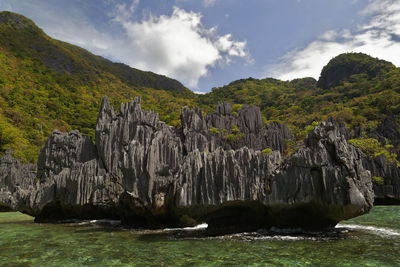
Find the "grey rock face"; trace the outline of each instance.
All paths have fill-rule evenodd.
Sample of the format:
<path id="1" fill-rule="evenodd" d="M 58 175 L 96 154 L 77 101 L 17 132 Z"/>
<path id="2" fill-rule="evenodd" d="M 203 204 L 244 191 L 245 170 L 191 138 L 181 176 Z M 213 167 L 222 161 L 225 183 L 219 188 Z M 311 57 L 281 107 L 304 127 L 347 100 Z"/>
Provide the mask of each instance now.
<path id="1" fill-rule="evenodd" d="M 348 144 L 342 128 L 333 122 L 329 121 L 318 126 L 305 142 L 305 147 L 288 157 L 283 157 L 281 153 L 285 148 L 285 141 L 293 137 L 286 126 L 275 123 L 264 126 L 259 108 L 252 106 L 244 106 L 234 115 L 230 103 L 219 104 L 213 114 L 203 115 L 200 109 L 183 107 L 181 117 L 183 129 L 175 129 L 158 120 L 158 114 L 141 109 L 139 98 L 122 105 L 118 114 L 111 106 L 106 96 L 101 104 L 96 131 L 96 146 L 87 138 L 76 132 L 64 133 L 54 132 L 41 152 L 38 168 L 41 179 L 24 198 L 24 207 L 16 205 L 14 207 L 35 216 L 37 220 L 76 218 L 113 217 L 122 219 L 125 223 L 150 227 L 185 226 L 207 221 L 212 229 L 222 229 L 221 231 L 236 231 L 276 226 L 281 227 L 323 228 L 332 226 L 340 221 L 368 212 L 374 202 L 370 172 L 362 166 L 361 152 Z M 268 147 L 273 149 L 273 153 L 264 153 L 260 150 Z"/>
<path id="2" fill-rule="evenodd" d="M 379 184 L 375 181 L 373 185 L 375 196 L 375 204 L 400 204 L 400 168 L 395 164 L 397 163 L 392 163 L 382 155 L 379 156 L 373 158 L 368 156 L 364 156 L 363 160 L 363 164 L 366 169 L 370 170 L 371 174 L 379 179 L 383 179 L 383 184 Z"/>
<path id="3" fill-rule="evenodd" d="M 235 151 L 219 148 L 210 153 L 206 153 L 196 150 L 187 157 L 176 177 L 176 191 L 175 205 L 183 207 L 198 205 L 213 205 L 217 206 L 230 201 L 259 201 L 267 205 L 267 199 L 270 192 L 270 179 L 273 172 L 277 170 L 282 159 L 278 151 L 273 152 L 272 155 L 264 155 L 259 151 L 255 151 L 246 147 L 243 147 Z"/>
<path id="4" fill-rule="evenodd" d="M 264 127 L 263 120 L 259 108 L 254 106 L 243 105 L 236 115 L 232 111 L 232 103 L 219 103 L 214 113 L 203 116 L 201 110 L 197 108 L 190 109 L 186 107 L 183 108 L 181 116 L 185 147 L 186 151 L 189 153 L 197 149 L 211 152 L 220 147 L 226 150 L 233 149 L 238 149 L 244 146 L 256 150 L 260 150 L 268 148 L 282 152 L 286 149 L 286 141 L 294 138 L 287 126 L 274 122 Z"/>
<path id="5" fill-rule="evenodd" d="M 38 178 L 44 178 L 59 174 L 63 169 L 72 166 L 76 163 L 83 163 L 96 158 L 97 157 L 96 148 L 89 137 L 81 135 L 77 130 L 66 133 L 62 133 L 56 130 L 55 130 L 47 141 L 45 147 L 41 150 L 38 161 Z"/>
<path id="6" fill-rule="evenodd" d="M 365 159 L 364 166 L 371 171 L 372 175 L 383 178 L 385 183 L 382 185 L 374 183 L 374 188 L 376 196 L 376 204 L 400 204 L 400 169 L 397 164 L 391 162 L 382 156 L 379 156 L 372 159 L 368 157 Z M 394 115 L 390 111 L 386 117 L 378 127 L 375 133 L 378 140 L 385 145 L 388 139 L 393 146 L 393 151 L 399 155 L 400 149 L 400 135 L 399 126 Z"/>
<path id="7" fill-rule="evenodd" d="M 184 163 L 178 176 L 176 202 L 176 206 L 193 206 L 197 205 L 216 206 L 233 201 L 255 201 L 264 205 L 269 213 L 258 225 L 278 225 L 282 227 L 317 227 L 322 224 L 327 225 L 334 225 L 339 221 L 363 214 L 369 211 L 373 204 L 373 193 L 370 172 L 364 169 L 362 163 L 362 153 L 357 149 L 348 145 L 345 136 L 341 134 L 342 129 L 337 127 L 333 122 L 325 122 L 316 128 L 310 135 L 306 141 L 306 146 L 286 159 L 282 159 L 279 152 L 275 151 L 270 155 L 264 155 L 259 151 L 255 151 L 244 147 L 236 151 L 230 150 L 226 151 L 220 148 L 211 153 L 197 151 L 191 154 Z M 214 218 L 209 218 L 212 224 Z"/>
<path id="8" fill-rule="evenodd" d="M 14 210 L 18 209 L 25 212 L 27 198 L 34 189 L 36 182 L 37 184 L 36 173 L 36 166 L 31 164 L 22 164 L 12 156 L 12 150 L 7 150 L 5 154 L 0 158 L 0 207 L 2 206 L 7 209 Z"/>
<path id="9" fill-rule="evenodd" d="M 400 204 L 400 169 L 395 162 L 389 161 L 386 157 L 382 155 L 374 157 L 373 156 L 363 155 L 363 164 L 366 169 L 370 171 L 372 176 L 381 182 L 373 181 L 373 186 L 375 194 L 375 204 Z M 375 131 L 368 133 L 369 137 L 376 139 L 382 144 L 387 145 L 389 143 L 394 146 L 388 150 L 399 155 L 400 147 L 400 135 L 399 126 L 394 115 L 390 111 L 378 126 Z M 352 132 L 351 138 L 358 138 L 363 135 L 363 130 L 361 127 Z"/>
<path id="10" fill-rule="evenodd" d="M 151 111 L 145 111 L 141 109 L 140 98 L 135 98 L 135 100 L 121 105 L 120 111 L 117 115 L 110 105 L 108 98 L 104 98 L 101 107 L 98 121 L 96 129 L 96 141 L 100 158 L 103 162 L 106 170 L 117 178 L 118 182 L 124 185 L 125 190 L 129 192 L 136 198 L 140 199 L 144 205 L 150 205 L 154 204 L 158 189 L 163 187 L 172 180 L 174 175 L 178 170 L 183 158 L 183 145 L 180 138 L 175 129 L 166 125 L 158 120 L 158 114 Z"/>
<path id="11" fill-rule="evenodd" d="M 388 113 L 381 123 L 378 127 L 373 135 L 375 137 L 382 143 L 386 143 L 386 142 L 385 138 L 389 140 L 397 151 L 400 151 L 400 135 L 399 126 L 397 122 L 396 123 L 396 118 L 394 114 L 389 111 L 388 112 Z"/>
<path id="12" fill-rule="evenodd" d="M 324 222 L 328 223 L 346 219 L 366 213 L 372 207 L 374 199 L 370 173 L 362 166 L 362 152 L 347 143 L 345 136 L 341 133 L 346 129 L 332 121 L 328 121 L 320 124 L 308 137 L 305 142 L 306 146 L 295 153 L 288 159 L 273 178 L 269 200 L 272 205 L 282 205 L 288 203 L 296 206 L 302 203 L 306 205 L 314 204 L 314 210 L 307 210 L 306 214 L 319 218 L 318 223 Z M 294 219 L 290 213 L 282 216 L 286 219 L 290 218 Z M 312 224 L 315 222 L 306 220 L 300 223 Z"/>

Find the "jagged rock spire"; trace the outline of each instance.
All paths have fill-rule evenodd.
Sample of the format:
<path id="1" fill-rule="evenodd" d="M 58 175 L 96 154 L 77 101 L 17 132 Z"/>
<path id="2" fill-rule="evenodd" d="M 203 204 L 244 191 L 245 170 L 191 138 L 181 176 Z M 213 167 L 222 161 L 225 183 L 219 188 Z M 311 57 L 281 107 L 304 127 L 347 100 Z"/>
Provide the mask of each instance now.
<path id="1" fill-rule="evenodd" d="M 309 136 L 304 147 L 285 159 L 281 154 L 285 138 L 292 137 L 286 126 L 275 123 L 264 126 L 258 107 L 244 105 L 238 114 L 232 114 L 232 105 L 225 103 L 218 104 L 215 112 L 204 116 L 200 109 L 183 107 L 182 112 L 182 129 L 175 129 L 158 120 L 158 114 L 141 109 L 140 98 L 121 105 L 119 112 L 115 112 L 106 96 L 101 103 L 96 130 L 96 145 L 76 131 L 65 133 L 54 131 L 42 151 L 38 167 L 41 178 L 37 185 L 20 188 L 14 183 L 6 191 L 2 182 L 2 189 L 12 201 L 7 205 L 35 216 L 37 220 L 102 217 L 116 217 L 131 225 L 153 227 L 182 226 L 204 221 L 212 228 L 222 227 L 222 231 L 254 230 L 260 227 L 288 227 L 321 228 L 334 226 L 338 221 L 367 213 L 372 206 L 373 196 L 370 173 L 363 168 L 361 152 L 347 143 L 343 129 L 332 121 L 321 123 Z M 19 163 L 5 164 L 6 155 L 0 161 L 0 168 L 22 168 Z M 274 148 L 272 152 L 261 152 L 267 146 Z M 0 172 L 0 181 L 6 181 L 4 174 Z M 250 220 L 243 220 L 243 215 Z"/>

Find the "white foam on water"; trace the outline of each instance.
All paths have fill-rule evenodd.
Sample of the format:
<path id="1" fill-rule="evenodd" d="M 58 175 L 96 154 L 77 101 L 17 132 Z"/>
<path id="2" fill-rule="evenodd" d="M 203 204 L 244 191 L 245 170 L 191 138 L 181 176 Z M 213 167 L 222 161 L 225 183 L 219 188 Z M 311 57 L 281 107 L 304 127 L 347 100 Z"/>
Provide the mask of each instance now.
<path id="1" fill-rule="evenodd" d="M 291 241 L 308 240 L 317 240 L 317 238 L 311 237 L 297 236 L 293 236 L 287 235 L 289 236 L 283 235 L 275 235 L 271 236 L 260 236 L 250 237 L 250 240 L 270 240 L 287 241 Z"/>
<path id="2" fill-rule="evenodd" d="M 207 223 L 204 223 L 197 225 L 193 227 L 177 228 L 166 228 L 162 230 L 164 231 L 196 231 L 203 230 L 208 228 L 208 224 Z"/>
<path id="3" fill-rule="evenodd" d="M 208 228 L 208 224 L 207 223 L 203 223 L 198 225 L 197 225 L 193 227 L 186 227 L 182 229 L 185 230 L 190 230 L 188 231 L 195 230 L 203 230 Z"/>
<path id="4" fill-rule="evenodd" d="M 345 228 L 355 230 L 361 230 L 371 232 L 378 235 L 383 236 L 400 236 L 400 232 L 395 230 L 381 227 L 369 226 L 360 225 L 348 224 L 339 224 L 335 227 L 338 228 Z"/>
<path id="5" fill-rule="evenodd" d="M 228 240 L 238 240 L 251 242 L 254 241 L 290 241 L 311 240 L 317 240 L 317 238 L 313 237 L 298 236 L 278 235 L 265 236 L 253 235 L 256 233 L 240 233 L 242 234 L 224 235 L 225 236 L 209 237 L 205 239 L 209 239 Z"/>
<path id="6" fill-rule="evenodd" d="M 98 220 L 90 220 L 82 221 L 76 224 L 81 225 L 104 225 L 117 226 L 121 225 L 121 221 L 119 220 L 113 220 L 102 219 Z"/>

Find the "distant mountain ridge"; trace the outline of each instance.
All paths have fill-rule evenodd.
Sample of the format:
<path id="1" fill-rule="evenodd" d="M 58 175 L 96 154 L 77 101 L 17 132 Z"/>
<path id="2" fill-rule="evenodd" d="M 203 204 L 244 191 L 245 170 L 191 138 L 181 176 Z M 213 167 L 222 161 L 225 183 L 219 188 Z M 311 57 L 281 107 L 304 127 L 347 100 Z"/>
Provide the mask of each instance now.
<path id="1" fill-rule="evenodd" d="M 9 29 L 17 31 L 25 31 L 25 34 L 30 34 L 38 39 L 24 44 L 27 48 L 25 52 L 34 54 L 36 52 L 38 56 L 46 66 L 60 73 L 79 73 L 83 69 L 94 72 L 98 69 L 111 73 L 126 83 L 132 86 L 140 86 L 149 87 L 162 90 L 169 90 L 184 93 L 190 93 L 191 91 L 185 87 L 178 81 L 152 72 L 146 72 L 133 68 L 121 63 L 115 63 L 100 56 L 97 56 L 83 49 L 73 45 L 55 40 L 49 37 L 29 19 L 21 15 L 6 11 L 0 12 L 0 23 L 9 27 Z M 72 53 L 88 61 L 83 64 L 74 58 L 69 57 L 71 52 Z M 13 41 L 17 42 L 22 40 L 14 39 Z M 44 48 L 43 42 L 48 42 Z"/>
<path id="2" fill-rule="evenodd" d="M 36 161 L 39 150 L 54 128 L 63 131 L 77 129 L 93 138 L 99 104 L 104 95 L 108 95 L 112 104 L 116 106 L 137 96 L 141 97 L 144 108 L 154 110 L 160 114 L 160 119 L 171 125 L 179 127 L 181 107 L 185 105 L 201 107 L 204 112 L 212 112 L 218 102 L 232 102 L 237 108 L 242 104 L 259 106 L 265 121 L 275 121 L 287 124 L 295 136 L 295 140 L 300 141 L 305 137 L 307 127 L 311 127 L 312 123 L 325 120 L 331 117 L 346 124 L 354 135 L 353 137 L 364 135 L 379 140 L 379 144 L 391 153 L 400 154 L 400 140 L 396 140 L 400 109 L 400 70 L 391 63 L 359 53 L 346 53 L 333 58 L 324 68 L 318 81 L 312 78 L 303 78 L 290 81 L 281 81 L 273 78 L 261 79 L 248 78 L 235 81 L 225 86 L 213 89 L 210 93 L 203 95 L 196 95 L 176 80 L 149 72 L 140 71 L 120 63 L 114 63 L 76 46 L 50 38 L 28 18 L 9 12 L 0 12 L 0 153 L 11 147 L 16 157 L 25 161 Z M 385 130 L 382 123 L 386 118 L 390 118 L 391 132 Z M 296 144 L 288 146 L 289 150 L 296 149 Z"/>
<path id="3" fill-rule="evenodd" d="M 78 129 L 82 132 L 93 137 L 98 107 L 103 96 L 109 95 L 113 104 L 118 105 L 122 102 L 128 101 L 135 96 L 141 96 L 145 103 L 146 108 L 155 110 L 161 113 L 161 118 L 168 123 L 173 124 L 178 122 L 181 105 L 191 105 L 195 94 L 176 80 L 160 75 L 135 69 L 121 63 L 114 63 L 104 58 L 95 55 L 79 47 L 53 39 L 48 36 L 27 17 L 3 10 L 0 14 L 0 154 L 8 148 L 13 148 L 16 156 L 23 161 L 36 161 L 40 148 L 53 129 L 67 130 Z"/>

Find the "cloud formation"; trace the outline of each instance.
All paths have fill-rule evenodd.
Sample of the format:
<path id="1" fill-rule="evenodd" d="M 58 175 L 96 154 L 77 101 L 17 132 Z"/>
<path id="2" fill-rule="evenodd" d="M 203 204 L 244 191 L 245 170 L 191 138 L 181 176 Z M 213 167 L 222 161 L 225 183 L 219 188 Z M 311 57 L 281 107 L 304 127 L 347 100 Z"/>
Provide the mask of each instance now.
<path id="1" fill-rule="evenodd" d="M 118 3 L 115 5 L 115 9 L 111 14 L 111 16 L 114 16 L 115 21 L 122 22 L 131 18 L 135 12 L 140 1 L 138 0 L 132 0 L 131 4 L 129 5 L 128 5 L 125 3 Z"/>
<path id="2" fill-rule="evenodd" d="M 211 7 L 215 5 L 218 0 L 203 0 L 202 2 L 204 7 Z M 191 1 L 196 2 L 192 0 L 175 0 L 176 3 L 183 2 L 189 2 Z"/>
<path id="3" fill-rule="evenodd" d="M 138 22 L 123 18 L 126 16 L 115 16 L 125 30 L 129 40 L 128 47 L 125 51 L 124 62 L 132 66 L 145 70 L 149 70 L 169 76 L 177 79 L 192 87 L 196 87 L 200 78 L 207 75 L 210 67 L 214 67 L 218 64 L 229 64 L 233 57 L 248 58 L 248 52 L 246 48 L 246 42 L 242 42 L 234 41 L 231 34 L 219 35 L 215 27 L 208 29 L 203 26 L 201 22 L 202 17 L 200 13 L 188 12 L 175 6 L 171 16 L 163 15 L 159 17 L 154 17 L 150 15 L 148 18 Z"/>
<path id="4" fill-rule="evenodd" d="M 105 15 L 107 30 L 97 25 L 87 14 L 85 8 L 91 9 L 91 5 L 76 6 L 53 0 L 44 0 L 33 3 L 27 0 L 22 0 L 17 3 L 12 0 L 4 0 L 0 4 L 0 8 L 27 14 L 35 21 L 40 22 L 40 26 L 52 37 L 86 48 L 93 53 L 107 57 L 114 61 L 122 62 L 136 68 L 161 74 L 177 79 L 192 88 L 196 88 L 200 78 L 207 76 L 211 68 L 223 66 L 230 63 L 234 58 L 240 58 L 252 62 L 247 47 L 246 41 L 235 41 L 231 34 L 220 35 L 216 27 L 206 28 L 202 23 L 202 13 L 188 12 L 175 6 L 171 15 L 163 15 L 156 17 L 150 13 L 143 15 L 139 12 L 140 0 L 123 1 L 119 0 L 102 0 L 102 10 L 108 10 Z M 67 15 L 59 14 L 60 8 L 64 10 Z"/>
<path id="5" fill-rule="evenodd" d="M 217 1 L 218 0 L 204 0 L 203 2 L 205 7 L 210 7 L 214 5 Z"/>
<path id="6" fill-rule="evenodd" d="M 347 29 L 343 30 L 331 30 L 324 33 L 315 40 L 304 47 L 289 52 L 282 57 L 279 63 L 270 67 L 267 72 L 268 75 L 284 80 L 290 80 L 295 78 L 310 77 L 318 78 L 322 69 L 331 59 L 339 54 L 347 52 L 362 52 L 372 56 L 387 60 L 398 66 L 400 65 L 400 2 L 396 0 L 370 0 L 366 8 L 360 12 L 360 15 L 369 17 L 367 23 L 360 25 L 353 31 Z"/>

